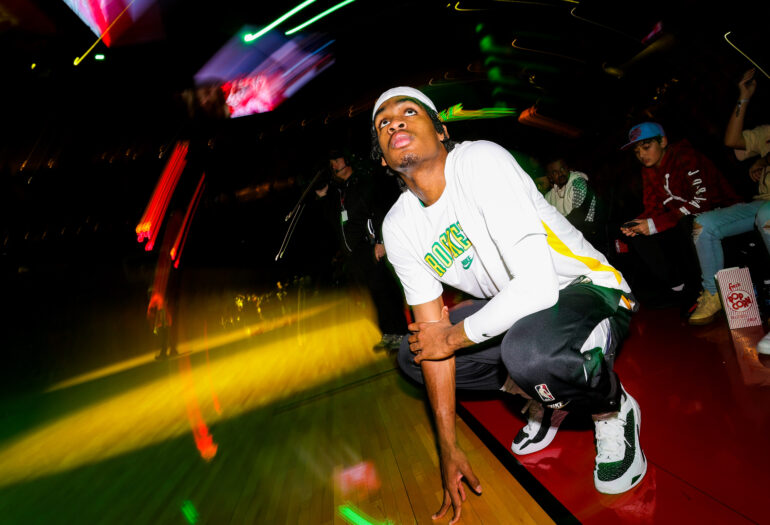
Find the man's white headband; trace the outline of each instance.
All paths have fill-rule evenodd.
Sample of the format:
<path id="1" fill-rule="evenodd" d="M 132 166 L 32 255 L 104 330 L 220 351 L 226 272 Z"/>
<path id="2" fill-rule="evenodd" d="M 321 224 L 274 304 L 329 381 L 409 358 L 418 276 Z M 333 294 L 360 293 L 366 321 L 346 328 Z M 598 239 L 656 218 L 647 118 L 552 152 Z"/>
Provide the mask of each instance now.
<path id="1" fill-rule="evenodd" d="M 433 110 L 437 112 L 437 110 L 433 102 L 424 94 L 420 91 L 414 88 L 405 86 L 401 86 L 390 89 L 384 92 L 377 100 L 374 106 L 372 117 L 373 122 L 377 111 L 384 102 L 391 98 L 399 96 L 412 98 L 421 102 Z"/>

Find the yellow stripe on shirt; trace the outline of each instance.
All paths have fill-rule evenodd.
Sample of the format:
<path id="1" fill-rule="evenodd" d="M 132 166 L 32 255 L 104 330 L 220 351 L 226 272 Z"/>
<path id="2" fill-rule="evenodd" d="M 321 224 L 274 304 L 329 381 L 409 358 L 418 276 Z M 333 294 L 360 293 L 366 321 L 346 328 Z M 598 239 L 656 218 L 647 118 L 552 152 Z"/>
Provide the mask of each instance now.
<path id="1" fill-rule="evenodd" d="M 569 247 L 565 245 L 563 241 L 550 229 L 546 223 L 541 221 L 546 231 L 548 244 L 553 250 L 562 255 L 572 258 L 581 262 L 593 271 L 603 271 L 612 272 L 616 278 L 619 285 L 623 281 L 619 272 L 611 266 L 602 264 L 599 260 L 591 257 L 581 256 L 574 254 Z"/>

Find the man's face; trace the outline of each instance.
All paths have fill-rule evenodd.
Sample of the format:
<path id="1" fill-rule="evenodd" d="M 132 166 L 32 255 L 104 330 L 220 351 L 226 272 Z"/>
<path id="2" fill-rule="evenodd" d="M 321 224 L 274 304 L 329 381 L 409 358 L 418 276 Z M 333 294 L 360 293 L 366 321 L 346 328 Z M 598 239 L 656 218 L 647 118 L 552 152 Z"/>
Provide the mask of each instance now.
<path id="1" fill-rule="evenodd" d="M 330 166 L 334 175 L 335 176 L 342 179 L 347 179 L 352 173 L 352 168 L 348 165 L 346 161 L 343 157 L 341 157 L 334 159 L 330 159 Z"/>
<path id="2" fill-rule="evenodd" d="M 546 174 L 551 183 L 561 187 L 567 183 L 569 176 L 569 170 L 566 165 L 566 164 L 561 158 L 555 161 L 550 163 L 546 166 Z"/>
<path id="3" fill-rule="evenodd" d="M 387 100 L 381 105 L 375 117 L 374 124 L 380 146 L 383 153 L 383 165 L 402 173 L 424 160 L 430 159 L 445 152 L 444 146 L 441 142 L 445 137 L 445 133 L 437 133 L 429 116 L 423 107 L 412 99 L 398 96 Z"/>
<path id="4" fill-rule="evenodd" d="M 653 138 L 640 141 L 634 145 L 633 150 L 638 160 L 646 167 L 659 167 L 664 154 L 667 143 L 666 137 L 661 137 L 660 142 Z"/>

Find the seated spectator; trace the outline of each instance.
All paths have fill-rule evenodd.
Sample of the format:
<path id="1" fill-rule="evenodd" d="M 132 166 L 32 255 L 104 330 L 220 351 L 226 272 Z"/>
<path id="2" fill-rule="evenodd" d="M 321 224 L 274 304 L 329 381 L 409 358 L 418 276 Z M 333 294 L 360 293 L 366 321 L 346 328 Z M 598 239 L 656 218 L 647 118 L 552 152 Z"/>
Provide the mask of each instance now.
<path id="1" fill-rule="evenodd" d="M 737 157 L 741 160 L 760 155 L 759 159 L 753 163 L 749 170 L 750 178 L 758 184 L 758 192 L 750 203 L 739 203 L 729 207 L 711 211 L 698 216 L 694 228 L 695 244 L 702 270 L 702 284 L 704 289 L 698 301 L 698 307 L 689 319 L 690 324 L 700 325 L 710 323 L 722 308 L 714 279 L 715 273 L 724 267 L 724 256 L 721 243 L 722 238 L 751 231 L 756 226 L 770 255 L 770 167 L 770 125 L 764 125 L 751 129 L 743 130 L 745 116 L 748 103 L 756 91 L 755 70 L 751 69 L 745 73 L 739 84 L 739 99 L 729 119 L 725 135 L 725 145 L 734 148 Z M 766 336 L 759 344 L 770 345 L 770 337 Z"/>
<path id="2" fill-rule="evenodd" d="M 538 190 L 541 194 L 546 195 L 552 187 L 552 184 L 548 176 L 544 174 L 541 175 L 533 176 L 533 180 Z"/>
<path id="3" fill-rule="evenodd" d="M 699 214 L 716 208 L 733 205 L 740 200 L 712 161 L 697 151 L 685 140 L 670 144 L 662 126 L 654 122 L 645 122 L 630 128 L 629 142 L 620 149 L 632 149 L 642 165 L 643 198 L 644 210 L 636 218 L 625 223 L 620 230 L 626 235 L 638 266 L 637 273 L 654 281 L 640 286 L 637 279 L 635 291 L 643 304 L 653 307 L 681 306 L 688 313 L 701 289 L 698 262 L 691 238 L 693 218 Z M 653 290 L 656 284 L 660 290 Z"/>
<path id="4" fill-rule="evenodd" d="M 602 252 L 606 254 L 606 238 L 604 227 L 599 218 L 598 201 L 595 193 L 588 182 L 588 177 L 585 173 L 569 169 L 565 160 L 561 157 L 556 157 L 546 163 L 546 174 L 552 185 L 551 189 L 545 194 L 546 201 L 557 209 L 572 225 L 576 227 L 591 244 Z"/>

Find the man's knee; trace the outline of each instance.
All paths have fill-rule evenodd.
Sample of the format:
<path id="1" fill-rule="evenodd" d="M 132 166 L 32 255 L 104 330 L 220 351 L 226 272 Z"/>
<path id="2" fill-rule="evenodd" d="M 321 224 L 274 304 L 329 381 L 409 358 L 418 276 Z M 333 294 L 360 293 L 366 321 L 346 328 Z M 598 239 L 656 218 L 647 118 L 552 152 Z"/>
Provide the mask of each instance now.
<path id="1" fill-rule="evenodd" d="M 760 208 L 757 213 L 755 223 L 760 232 L 766 235 L 770 233 L 770 201 L 761 207 Z"/>

